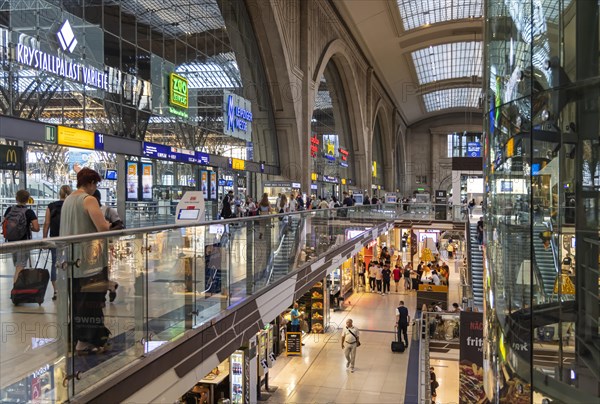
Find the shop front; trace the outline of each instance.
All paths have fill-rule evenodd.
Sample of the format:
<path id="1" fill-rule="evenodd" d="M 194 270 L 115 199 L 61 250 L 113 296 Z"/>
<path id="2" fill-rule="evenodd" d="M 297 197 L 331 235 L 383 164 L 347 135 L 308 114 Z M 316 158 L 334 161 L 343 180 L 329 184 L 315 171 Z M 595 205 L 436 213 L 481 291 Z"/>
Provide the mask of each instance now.
<path id="1" fill-rule="evenodd" d="M 267 193 L 270 204 L 274 206 L 280 194 L 285 194 L 287 198 L 293 193 L 297 193 L 301 191 L 301 183 L 297 182 L 287 181 L 267 181 L 263 183 L 263 193 Z M 307 195 L 303 194 L 304 201 L 306 202 Z"/>
<path id="2" fill-rule="evenodd" d="M 201 379 L 185 394 L 177 402 L 184 404 L 192 403 L 213 404 L 227 402 L 234 404 L 243 404 L 249 402 L 250 389 L 248 384 L 250 379 L 250 365 L 249 350 L 246 348 L 237 350 L 210 372 Z"/>

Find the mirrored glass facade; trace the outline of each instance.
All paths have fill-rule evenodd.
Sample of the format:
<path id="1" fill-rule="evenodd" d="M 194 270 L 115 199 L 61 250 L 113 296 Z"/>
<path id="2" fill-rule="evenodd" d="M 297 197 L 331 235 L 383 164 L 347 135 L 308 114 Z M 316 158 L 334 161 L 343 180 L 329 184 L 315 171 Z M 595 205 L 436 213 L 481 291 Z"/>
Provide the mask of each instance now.
<path id="1" fill-rule="evenodd" d="M 519 2 L 492 0 L 486 3 L 486 32 L 484 58 L 485 106 L 484 141 L 485 145 L 484 168 L 487 197 L 485 208 L 487 246 L 486 253 L 487 274 L 485 283 L 486 295 L 485 316 L 487 320 L 484 356 L 486 363 L 486 393 L 491 402 L 598 402 L 600 384 L 599 291 L 600 148 L 599 71 L 599 19 L 600 7 L 596 1 L 527 0 Z"/>
<path id="2" fill-rule="evenodd" d="M 259 52 L 244 2 L 229 0 L 162 0 L 85 1 L 34 0 L 30 1 L 4 1 L 0 7 L 0 53 L 2 70 L 0 74 L 0 112 L 5 115 L 86 129 L 103 133 L 225 155 L 232 149 L 246 149 L 246 140 L 254 143 L 254 159 L 277 165 L 278 157 L 271 103 Z M 252 114 L 252 133 L 245 137 L 228 133 L 224 115 L 229 94 L 245 98 Z M 177 82 L 172 73 L 184 79 Z M 176 101 L 183 93 L 185 100 Z"/>

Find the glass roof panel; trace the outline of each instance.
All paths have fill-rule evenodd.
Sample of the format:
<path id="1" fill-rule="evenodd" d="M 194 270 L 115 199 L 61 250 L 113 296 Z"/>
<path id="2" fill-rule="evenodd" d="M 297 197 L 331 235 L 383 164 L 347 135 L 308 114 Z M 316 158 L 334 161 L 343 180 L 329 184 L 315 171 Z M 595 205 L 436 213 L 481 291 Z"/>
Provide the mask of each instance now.
<path id="1" fill-rule="evenodd" d="M 177 73 L 188 79 L 188 85 L 190 89 L 209 89 L 232 88 L 237 88 L 242 86 L 241 76 L 233 52 L 228 52 L 208 59 L 206 63 L 193 62 L 181 65 L 176 70 Z"/>
<path id="2" fill-rule="evenodd" d="M 475 76 L 482 77 L 482 42 L 457 42 L 433 46 L 412 52 L 412 57 L 417 74 L 418 80 L 420 85 L 443 80 Z"/>
<path id="3" fill-rule="evenodd" d="M 187 35 L 225 28 L 225 24 L 216 0 L 122 0 L 120 1 L 115 1 L 124 11 L 135 16 L 137 21 L 153 27 L 161 26 L 165 33 L 175 36 Z M 186 17 L 193 14 L 196 18 L 190 19 Z M 186 13 L 181 13 L 180 10 L 186 10 Z"/>
<path id="4" fill-rule="evenodd" d="M 483 0 L 397 0 L 397 4 L 399 9 L 405 31 L 446 21 L 473 18 L 481 18 L 483 14 Z"/>
<path id="5" fill-rule="evenodd" d="M 464 88 L 453 88 L 436 91 L 424 94 L 423 99 L 425 106 L 427 112 L 432 112 L 450 108 L 478 108 L 481 89 L 477 88 L 466 87 Z"/>

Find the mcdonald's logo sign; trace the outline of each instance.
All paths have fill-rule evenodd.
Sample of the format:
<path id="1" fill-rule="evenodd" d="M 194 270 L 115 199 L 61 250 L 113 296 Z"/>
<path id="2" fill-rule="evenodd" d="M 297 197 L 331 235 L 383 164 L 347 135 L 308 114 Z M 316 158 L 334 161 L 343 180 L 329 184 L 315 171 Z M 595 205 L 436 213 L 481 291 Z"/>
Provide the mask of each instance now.
<path id="1" fill-rule="evenodd" d="M 0 169 L 6 170 L 10 170 L 23 171 L 24 169 L 23 165 L 24 161 L 23 154 L 23 147 L 14 146 L 0 145 Z"/>

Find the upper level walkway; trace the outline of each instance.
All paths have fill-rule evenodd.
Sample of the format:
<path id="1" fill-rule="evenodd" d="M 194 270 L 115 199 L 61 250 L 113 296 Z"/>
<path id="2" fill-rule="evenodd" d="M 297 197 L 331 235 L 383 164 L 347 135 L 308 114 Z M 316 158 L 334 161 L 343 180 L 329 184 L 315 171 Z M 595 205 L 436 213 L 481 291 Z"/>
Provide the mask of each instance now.
<path id="1" fill-rule="evenodd" d="M 395 220 L 416 220 L 415 213 L 396 205 L 306 211 L 287 215 L 263 216 L 214 222 L 188 227 L 168 226 L 0 245 L 0 319 L 2 326 L 2 343 L 0 347 L 0 386 L 3 398 L 14 401 L 27 401 L 41 396 L 49 401 L 115 402 L 127 399 L 134 402 L 172 401 L 230 354 L 259 329 L 272 320 L 318 280 L 392 226 Z M 9 299 L 14 269 L 12 253 L 29 254 L 36 267 L 50 268 L 52 259 L 47 248 L 57 250 L 57 300 L 52 300 L 53 287 L 49 286 L 42 304 L 13 306 Z M 98 355 L 80 356 L 73 335 L 104 327 L 111 333 L 109 349 Z M 79 307 L 80 300 L 101 297 L 97 310 L 91 313 Z M 117 282 L 117 299 L 111 303 L 104 296 Z M 366 231 L 351 239 L 346 238 L 348 229 Z M 305 262 L 301 262 L 299 253 L 302 249 L 311 251 Z M 90 275 L 83 270 L 95 268 L 100 270 Z"/>

